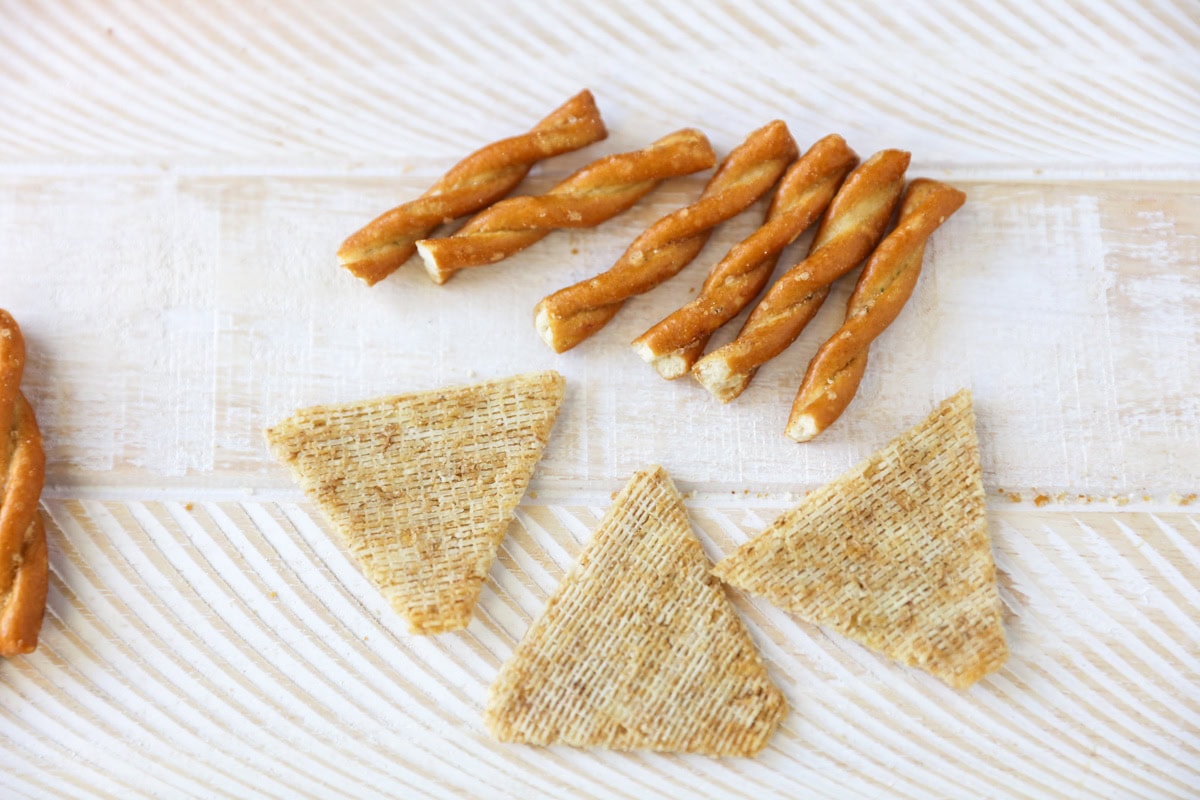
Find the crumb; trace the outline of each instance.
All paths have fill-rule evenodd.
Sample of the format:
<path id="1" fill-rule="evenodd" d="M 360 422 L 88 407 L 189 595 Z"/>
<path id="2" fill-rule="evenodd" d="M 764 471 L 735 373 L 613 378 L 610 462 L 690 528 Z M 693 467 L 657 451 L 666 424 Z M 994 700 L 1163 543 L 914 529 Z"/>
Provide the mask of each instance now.
<path id="1" fill-rule="evenodd" d="M 1014 503 L 1018 503 L 1022 502 L 1022 498 L 1021 494 L 1014 492 L 1008 492 L 1007 496 L 1010 501 Z"/>
<path id="2" fill-rule="evenodd" d="M 1141 498 L 1143 502 L 1150 502 L 1152 499 L 1150 495 L 1142 495 L 1142 498 Z"/>
<path id="3" fill-rule="evenodd" d="M 268 597 L 272 599 L 277 599 L 278 595 L 275 591 L 272 591 L 268 593 Z"/>
<path id="4" fill-rule="evenodd" d="M 1197 498 L 1197 493 L 1191 493 L 1183 496 L 1176 494 L 1172 494 L 1169 499 L 1173 503 L 1180 506 L 1190 506 Z"/>
<path id="5" fill-rule="evenodd" d="M 1046 505 L 1050 502 L 1050 498 L 1044 494 L 1038 494 L 1033 501 L 1036 507 L 1042 507 Z"/>
<path id="6" fill-rule="evenodd" d="M 194 510 L 194 504 L 191 502 L 187 502 L 189 503 L 185 503 L 184 507 L 186 511 L 190 512 Z"/>
<path id="7" fill-rule="evenodd" d="M 533 490 L 532 490 L 528 492 L 528 495 L 530 499 L 537 499 L 538 497 L 538 492 Z"/>
<path id="8" fill-rule="evenodd" d="M 610 493 L 610 500 L 613 501 L 616 499 L 618 492 L 614 491 Z"/>
<path id="9" fill-rule="evenodd" d="M 578 255 L 579 253 L 579 249 L 577 248 L 572 248 L 571 250 L 571 254 L 574 255 Z"/>
<path id="10" fill-rule="evenodd" d="M 1127 506 L 1130 502 L 1130 498 L 1126 495 L 1121 496 L 1115 496 L 1111 498 L 1111 501 L 1118 506 Z"/>

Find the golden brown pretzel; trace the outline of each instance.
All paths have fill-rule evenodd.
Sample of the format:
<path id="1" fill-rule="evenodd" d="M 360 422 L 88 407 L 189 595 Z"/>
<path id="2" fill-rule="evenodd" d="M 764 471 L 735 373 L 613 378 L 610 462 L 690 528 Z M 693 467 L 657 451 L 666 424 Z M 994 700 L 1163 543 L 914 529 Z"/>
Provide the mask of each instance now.
<path id="1" fill-rule="evenodd" d="M 575 346 L 599 330 L 611 320 L 629 298 L 648 291 L 677 274 L 699 254 L 716 226 L 743 211 L 771 188 L 798 154 L 796 145 L 785 124 L 777 120 L 750 134 L 742 144 L 729 154 L 711 178 L 697 201 L 660 219 L 639 235 L 615 264 L 607 271 L 563 289 L 543 299 L 535 308 L 535 325 L 541 337 L 555 351 L 561 353 Z"/>
<path id="2" fill-rule="evenodd" d="M 849 300 L 844 324 L 818 351 L 810 363 L 793 405 L 786 430 L 788 437 L 800 442 L 809 441 L 834 422 L 851 402 L 865 371 L 870 345 L 897 316 L 912 293 L 919 275 L 926 242 L 929 236 L 966 201 L 965 194 L 954 188 L 929 179 L 916 179 L 909 185 L 903 201 L 898 225 L 882 242 L 868 260 Z"/>
<path id="3" fill-rule="evenodd" d="M 710 272 L 697 297 L 645 332 L 632 343 L 634 350 L 666 379 L 673 380 L 686 374 L 702 354 L 712 334 L 735 316 L 756 297 L 769 280 L 782 250 L 815 221 L 828 205 L 848 173 L 858 162 L 856 155 L 839 135 L 830 135 L 817 142 L 783 177 L 762 226 L 730 251 Z"/>
<path id="4" fill-rule="evenodd" d="M 45 461 L 41 438 L 32 409 L 19 389 L 25 358 L 24 341 L 17 323 L 8 312 L 0 310 L 0 430 L 5 435 L 0 443 L 0 547 L 0 655 L 9 656 L 31 652 L 35 649 L 44 611 L 48 574 L 44 527 L 38 509 L 39 499 L 44 481 Z"/>
<path id="5" fill-rule="evenodd" d="M 696 129 L 684 129 L 671 134 L 641 150 L 604 157 L 581 169 L 543 195 L 509 198 L 476 215 L 451 237 L 418 241 L 417 248 L 431 278 L 440 285 L 461 269 L 486 265 L 502 260 L 539 241 L 555 229 L 593 227 L 628 209 L 666 178 L 688 174 L 711 167 L 717 159 L 705 135 Z"/>
<path id="6" fill-rule="evenodd" d="M 372 286 L 396 270 L 415 253 L 417 241 L 426 237 L 438 226 L 487 207 L 509 193 L 539 160 L 578 149 L 605 138 L 607 133 L 591 92 L 584 90 L 561 106 L 526 133 L 489 144 L 463 159 L 420 197 L 386 212 L 352 235 L 341 246 L 337 254 L 342 266 Z"/>
<path id="7" fill-rule="evenodd" d="M 692 373 L 702 385 L 723 402 L 731 401 L 744 390 L 760 366 L 783 351 L 793 342 L 820 307 L 832 283 L 865 259 L 879 242 L 902 191 L 910 153 L 886 149 L 874 155 L 851 173 L 834 198 L 824 216 L 806 258 L 791 268 L 774 284 L 752 312 L 735 340 L 703 357 L 693 366 Z"/>

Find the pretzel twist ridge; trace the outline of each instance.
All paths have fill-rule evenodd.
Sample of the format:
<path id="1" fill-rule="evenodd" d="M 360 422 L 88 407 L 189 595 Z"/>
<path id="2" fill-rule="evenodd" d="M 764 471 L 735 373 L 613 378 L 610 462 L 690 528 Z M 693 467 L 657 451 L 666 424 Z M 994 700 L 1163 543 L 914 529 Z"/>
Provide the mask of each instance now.
<path id="1" fill-rule="evenodd" d="M 724 403 L 736 398 L 746 387 L 760 366 L 786 349 L 797 337 L 821 306 L 832 283 L 866 258 L 880 240 L 902 191 L 910 155 L 904 151 L 886 150 L 874 155 L 852 172 L 833 199 L 814 238 L 807 257 L 780 277 L 754 309 L 735 340 L 700 359 L 692 369 L 693 376 L 711 393 Z"/>
<path id="2" fill-rule="evenodd" d="M 48 568 L 44 527 L 38 508 L 45 472 L 45 458 L 40 435 L 33 411 L 19 389 L 25 358 L 24 341 L 18 325 L 8 312 L 0 310 L 0 431 L 4 434 L 0 446 L 0 548 L 0 654 L 6 657 L 31 652 L 36 648 L 44 610 L 48 579 Z"/>
<path id="3" fill-rule="evenodd" d="M 555 229 L 594 227 L 631 207 L 664 179 L 711 168 L 717 159 L 705 135 L 696 129 L 683 129 L 667 136 L 641 150 L 604 157 L 584 167 L 554 187 L 545 195 L 515 197 L 503 200 L 472 218 L 451 237 L 421 240 L 416 245 L 431 278 L 441 285 L 459 270 L 498 262 L 541 240 Z"/>
<path id="4" fill-rule="evenodd" d="M 371 286 L 393 273 L 416 252 L 416 241 L 426 237 L 438 226 L 487 207 L 506 195 L 517 186 L 537 161 L 575 150 L 605 138 L 607 133 L 591 92 L 584 90 L 566 102 L 526 133 L 489 144 L 463 159 L 420 197 L 386 212 L 346 239 L 337 253 L 341 264 Z"/>
<path id="5" fill-rule="evenodd" d="M 800 442 L 809 441 L 836 421 L 852 400 L 865 371 L 870 345 L 896 318 L 911 295 L 919 276 L 926 242 L 930 235 L 965 202 L 965 194 L 954 188 L 929 179 L 917 179 L 910 184 L 904 198 L 897 227 L 884 239 L 865 265 L 849 301 L 844 324 L 818 351 L 810 363 L 793 405 L 786 430 L 788 437 Z"/>
<path id="6" fill-rule="evenodd" d="M 798 161 L 790 167 L 780 183 L 762 226 L 735 247 L 710 271 L 698 296 L 645 332 L 632 343 L 635 352 L 654 367 L 663 378 L 673 380 L 686 374 L 702 354 L 712 334 L 734 317 L 755 298 L 767 283 L 782 251 L 816 220 L 825 209 L 849 172 L 858 164 L 857 157 L 840 136 L 830 135 L 820 140 Z"/>
<path id="7" fill-rule="evenodd" d="M 547 296 L 535 307 L 535 325 L 542 338 L 551 348 L 560 353 L 572 348 L 598 331 L 612 319 L 629 298 L 647 292 L 677 274 L 699 254 L 716 226 L 738 214 L 771 189 L 798 154 L 796 145 L 785 124 L 777 120 L 750 134 L 742 144 L 731 152 L 711 178 L 697 201 L 658 220 L 639 236 L 608 271 Z"/>

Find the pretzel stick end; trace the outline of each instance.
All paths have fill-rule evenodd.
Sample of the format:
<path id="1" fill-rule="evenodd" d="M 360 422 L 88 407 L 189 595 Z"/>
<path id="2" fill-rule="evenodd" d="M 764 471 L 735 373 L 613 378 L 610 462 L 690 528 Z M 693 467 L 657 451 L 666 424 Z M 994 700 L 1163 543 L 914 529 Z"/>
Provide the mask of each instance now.
<path id="1" fill-rule="evenodd" d="M 416 243 L 416 250 L 421 259 L 424 269 L 432 281 L 439 285 L 445 284 L 456 271 L 444 267 L 439 259 L 439 252 L 436 240 L 421 240 Z"/>
<path id="2" fill-rule="evenodd" d="M 545 307 L 544 302 L 540 302 L 535 308 L 534 317 L 535 327 L 540 338 L 552 349 L 557 353 L 564 352 L 565 348 L 560 348 L 557 343 L 553 327 L 550 318 L 549 312 Z"/>
<path id="3" fill-rule="evenodd" d="M 701 359 L 694 364 L 691 371 L 694 378 L 721 403 L 727 403 L 738 397 L 746 387 L 753 373 L 735 372 L 727 361 L 720 357 L 720 353 L 714 353 Z"/>

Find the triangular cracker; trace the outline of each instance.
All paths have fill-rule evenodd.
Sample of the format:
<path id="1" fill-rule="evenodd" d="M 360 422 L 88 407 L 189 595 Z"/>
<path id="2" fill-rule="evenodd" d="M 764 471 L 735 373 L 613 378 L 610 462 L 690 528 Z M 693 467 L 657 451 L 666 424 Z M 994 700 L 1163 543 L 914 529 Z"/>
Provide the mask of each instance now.
<path id="1" fill-rule="evenodd" d="M 489 693 L 485 721 L 497 740 L 512 742 L 742 756 L 756 755 L 764 746 L 787 709 L 783 694 L 771 681 L 754 644 L 719 582 L 709 574 L 710 563 L 691 530 L 682 500 L 663 468 L 656 467 L 636 474 L 614 502 L 596 534 L 500 672 Z"/>
<path id="2" fill-rule="evenodd" d="M 307 407 L 265 433 L 275 457 L 291 468 L 305 492 L 318 504 L 366 573 L 397 612 L 406 617 L 413 632 L 428 634 L 465 628 L 511 518 L 545 446 L 563 398 L 564 379 L 552 370 L 470 385 L 338 405 Z"/>
<path id="3" fill-rule="evenodd" d="M 922 668 L 952 686 L 963 689 L 1001 666 L 1008 656 L 985 510 L 985 503 L 971 395 L 964 389 L 943 403 L 927 419 L 840 478 L 816 492 L 717 565 L 713 573 L 733 586 L 763 597 L 810 622 L 823 625 L 907 665 Z"/>

